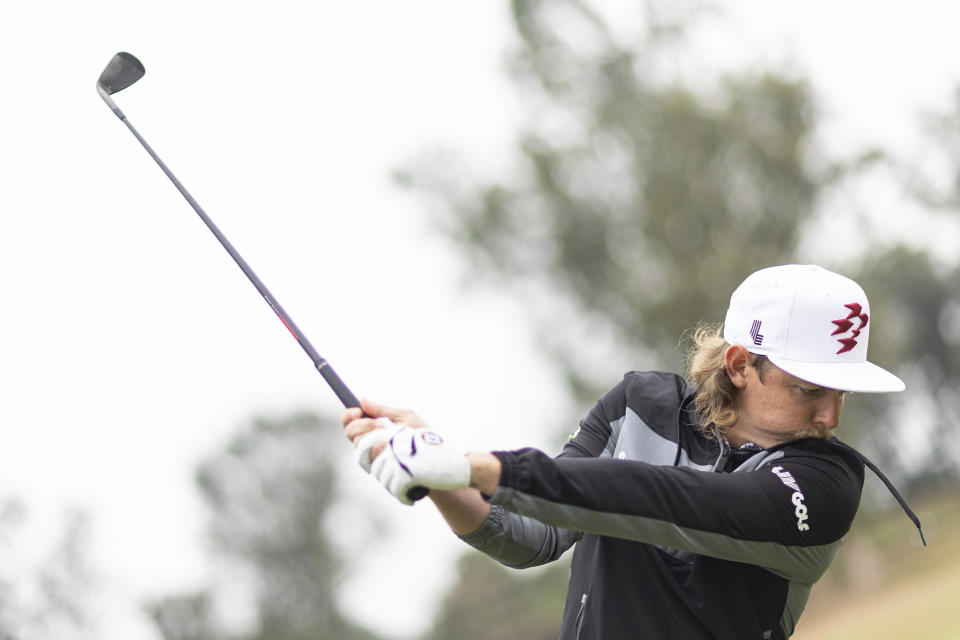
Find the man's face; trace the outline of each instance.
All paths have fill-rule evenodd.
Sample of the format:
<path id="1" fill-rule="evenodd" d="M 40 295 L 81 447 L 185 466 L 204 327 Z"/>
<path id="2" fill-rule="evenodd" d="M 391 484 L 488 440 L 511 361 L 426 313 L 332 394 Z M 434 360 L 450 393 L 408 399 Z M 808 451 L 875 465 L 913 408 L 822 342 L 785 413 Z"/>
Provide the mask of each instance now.
<path id="1" fill-rule="evenodd" d="M 803 437 L 829 437 L 837 426 L 842 408 L 844 392 L 811 384 L 793 376 L 766 361 L 755 364 L 747 364 L 743 372 L 745 384 L 740 388 L 736 403 L 739 415 L 738 421 L 731 430 L 763 447 Z"/>

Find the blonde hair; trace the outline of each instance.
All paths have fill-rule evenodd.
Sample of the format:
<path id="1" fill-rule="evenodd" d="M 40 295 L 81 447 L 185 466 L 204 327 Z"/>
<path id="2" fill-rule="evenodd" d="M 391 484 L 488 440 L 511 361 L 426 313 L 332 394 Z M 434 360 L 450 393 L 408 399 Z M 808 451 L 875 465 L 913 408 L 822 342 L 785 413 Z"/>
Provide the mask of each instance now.
<path id="1" fill-rule="evenodd" d="M 693 403 L 700 420 L 700 430 L 709 437 L 717 438 L 737 422 L 738 415 L 733 406 L 736 389 L 726 372 L 725 355 L 729 345 L 722 336 L 722 325 L 718 324 L 701 323 L 690 331 L 691 346 L 687 354 L 687 377 L 698 389 Z"/>
<path id="2" fill-rule="evenodd" d="M 706 436 L 718 439 L 737 422 L 739 417 L 734 405 L 737 389 L 727 374 L 725 356 L 727 350 L 731 345 L 722 337 L 722 324 L 701 323 L 690 331 L 690 338 L 693 343 L 687 354 L 687 377 L 698 388 L 694 401 L 695 408 L 700 420 L 700 429 Z M 755 358 L 752 364 L 758 367 L 761 378 L 767 362 L 767 357 L 754 354 Z"/>

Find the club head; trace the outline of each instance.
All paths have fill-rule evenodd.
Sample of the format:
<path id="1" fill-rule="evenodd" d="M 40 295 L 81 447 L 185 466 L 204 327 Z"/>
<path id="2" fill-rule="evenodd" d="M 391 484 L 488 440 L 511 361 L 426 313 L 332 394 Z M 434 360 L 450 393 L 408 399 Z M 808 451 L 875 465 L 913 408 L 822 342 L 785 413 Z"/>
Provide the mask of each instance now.
<path id="1" fill-rule="evenodd" d="M 126 88 L 138 81 L 145 73 L 144 65 L 134 56 L 126 52 L 120 52 L 114 55 L 101 74 L 98 80 L 98 88 L 102 89 L 106 94 L 113 94 Z"/>

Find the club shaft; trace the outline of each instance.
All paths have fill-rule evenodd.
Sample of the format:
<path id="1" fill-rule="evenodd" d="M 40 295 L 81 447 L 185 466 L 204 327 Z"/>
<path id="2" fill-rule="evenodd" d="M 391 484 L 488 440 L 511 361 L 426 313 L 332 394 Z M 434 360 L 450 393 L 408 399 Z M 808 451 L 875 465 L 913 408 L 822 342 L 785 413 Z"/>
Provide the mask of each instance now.
<path id="1" fill-rule="evenodd" d="M 192 207 L 201 219 L 240 268 L 310 358 L 319 372 L 345 407 L 360 407 L 359 401 L 324 358 L 320 356 L 316 350 L 279 303 L 239 253 L 187 190 L 130 122 L 119 110 L 115 108 L 115 112 Z"/>

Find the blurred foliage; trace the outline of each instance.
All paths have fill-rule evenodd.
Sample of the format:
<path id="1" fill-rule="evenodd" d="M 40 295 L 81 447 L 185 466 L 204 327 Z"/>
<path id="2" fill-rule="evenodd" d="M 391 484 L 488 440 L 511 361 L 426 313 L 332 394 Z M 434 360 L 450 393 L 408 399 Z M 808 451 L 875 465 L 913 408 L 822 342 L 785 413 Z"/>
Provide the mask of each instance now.
<path id="1" fill-rule="evenodd" d="M 673 80 L 656 81 L 658 63 L 668 56 L 681 26 L 652 23 L 640 42 L 622 43 L 611 35 L 608 25 L 582 2 L 515 1 L 512 6 L 521 44 L 512 61 L 513 74 L 531 92 L 532 118 L 520 134 L 518 168 L 508 179 L 479 184 L 457 173 L 455 164 L 427 157 L 398 174 L 401 181 L 439 198 L 444 213 L 436 218 L 442 230 L 469 257 L 472 275 L 497 278 L 521 289 L 539 315 L 553 356 L 563 365 L 581 401 L 591 401 L 610 384 L 609 366 L 589 368 L 607 352 L 632 353 L 643 368 L 679 368 L 683 362 L 676 346 L 683 331 L 701 320 L 720 321 L 730 293 L 746 274 L 764 265 L 792 261 L 821 189 L 843 171 L 837 165 L 818 173 L 808 160 L 816 153 L 811 136 L 816 113 L 810 89 L 805 80 L 771 73 L 732 75 L 722 78 L 713 90 L 702 92 Z M 585 339 L 583 330 L 565 332 L 571 316 L 579 317 L 594 335 L 601 324 L 609 340 Z M 576 40 L 562 37 L 569 30 L 578 33 Z"/>
<path id="2" fill-rule="evenodd" d="M 458 564 L 458 581 L 448 593 L 431 630 L 421 640 L 501 640 L 505 638 L 522 638 L 526 640 L 554 640 L 559 634 L 569 562 L 560 561 L 539 569 L 528 571 L 519 576 L 478 552 L 468 552 L 462 556 Z"/>
<path id="3" fill-rule="evenodd" d="M 28 513 L 23 504 L 16 500 L 7 499 L 0 502 L 0 619 L 0 640 L 45 640 L 49 638 L 75 639 L 93 637 L 94 626 L 89 616 L 94 580 L 88 557 L 89 519 L 85 512 L 74 510 L 67 513 L 59 537 L 49 549 L 43 549 L 41 557 L 34 560 L 36 539 L 30 531 Z"/>
<path id="4" fill-rule="evenodd" d="M 845 430 L 854 433 L 861 446 L 876 454 L 880 462 L 906 483 L 904 488 L 915 495 L 957 479 L 960 468 L 960 444 L 956 441 L 960 422 L 960 264 L 937 265 L 931 256 L 921 249 L 895 245 L 881 251 L 872 252 L 848 271 L 871 294 L 871 311 L 874 318 L 883 318 L 872 327 L 870 347 L 872 361 L 888 366 L 901 373 L 908 384 L 908 394 L 872 395 L 868 398 L 852 397 L 844 419 Z"/>
<path id="5" fill-rule="evenodd" d="M 949 108 L 924 118 L 926 136 L 921 142 L 922 151 L 913 158 L 890 157 L 887 161 L 897 169 L 894 175 L 919 210 L 906 214 L 932 246 L 942 246 L 944 237 L 951 240 L 948 252 L 935 253 L 926 246 L 891 245 L 884 251 L 871 253 L 855 268 L 865 287 L 882 293 L 873 304 L 873 315 L 883 317 L 886 328 L 880 340 L 871 340 L 871 357 L 905 369 L 910 401 L 906 408 L 890 397 L 871 402 L 864 420 L 864 439 L 900 467 L 914 492 L 926 491 L 960 476 L 960 354 L 960 226 L 960 225 L 960 87 Z M 904 437 L 888 437 L 891 432 Z"/>
<path id="6" fill-rule="evenodd" d="M 203 590 L 159 598 L 146 606 L 164 640 L 320 640 L 330 638 L 350 640 L 373 640 L 377 637 L 345 620 L 338 608 L 335 591 L 344 573 L 343 559 L 324 529 L 325 519 L 338 500 L 336 460 L 343 457 L 341 430 L 334 420 L 325 420 L 302 412 L 276 420 L 257 420 L 233 440 L 226 449 L 202 464 L 196 482 L 210 515 L 210 546 L 215 558 L 223 562 L 216 569 L 222 583 Z M 239 625 L 223 619 L 223 586 L 236 593 L 237 584 L 248 594 L 232 604 L 235 610 L 252 611 L 254 619 Z M 237 625 L 250 628 L 237 632 Z"/>

